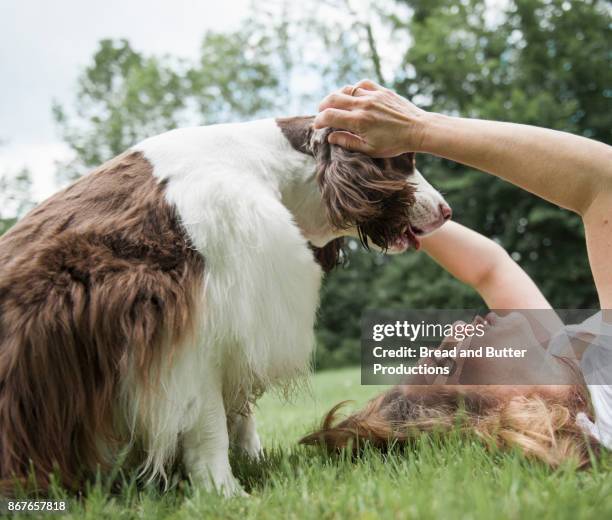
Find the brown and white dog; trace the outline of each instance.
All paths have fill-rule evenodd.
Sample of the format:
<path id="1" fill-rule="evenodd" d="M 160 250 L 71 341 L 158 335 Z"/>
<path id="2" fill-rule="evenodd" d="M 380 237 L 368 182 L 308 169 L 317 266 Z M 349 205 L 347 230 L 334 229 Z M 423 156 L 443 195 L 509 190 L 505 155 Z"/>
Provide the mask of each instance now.
<path id="1" fill-rule="evenodd" d="M 63 485 L 75 489 L 98 469 L 116 465 L 119 454 L 129 452 L 127 461 L 153 477 L 162 477 L 178 461 L 195 482 L 229 493 L 241 492 L 229 466 L 228 451 L 231 440 L 255 458 L 261 449 L 249 403 L 270 385 L 287 385 L 308 371 L 313 345 L 313 329 L 322 272 L 337 263 L 340 236 L 351 235 L 384 250 L 399 252 L 418 244 L 418 235 L 435 230 L 451 213 L 446 203 L 415 169 L 412 154 L 380 161 L 327 144 L 328 131 L 314 131 L 310 116 L 175 130 L 149 139 L 108 162 L 35 208 L 0 240 L 0 476 L 5 494 L 17 483 L 24 484 L 32 469 L 39 490 L 48 488 L 50 472 L 56 471 Z"/>

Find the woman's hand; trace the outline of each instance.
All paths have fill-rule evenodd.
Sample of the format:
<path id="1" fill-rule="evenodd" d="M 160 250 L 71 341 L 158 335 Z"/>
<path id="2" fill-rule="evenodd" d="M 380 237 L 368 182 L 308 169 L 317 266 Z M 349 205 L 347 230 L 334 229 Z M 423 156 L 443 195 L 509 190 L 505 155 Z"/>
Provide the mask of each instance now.
<path id="1" fill-rule="evenodd" d="M 329 135 L 329 142 L 351 150 L 365 153 L 374 157 L 393 157 L 409 151 L 420 151 L 423 143 L 425 127 L 424 120 L 427 113 L 399 95 L 368 80 L 364 80 L 353 86 L 347 86 L 327 96 L 321 103 L 319 107 L 320 112 L 314 122 L 316 128 L 330 127 L 340 129 Z"/>

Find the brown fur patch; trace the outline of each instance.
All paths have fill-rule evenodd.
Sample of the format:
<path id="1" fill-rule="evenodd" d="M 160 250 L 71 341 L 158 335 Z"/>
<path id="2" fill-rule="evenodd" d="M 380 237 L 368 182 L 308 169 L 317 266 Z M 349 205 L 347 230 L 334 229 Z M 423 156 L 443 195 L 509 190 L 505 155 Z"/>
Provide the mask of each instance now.
<path id="1" fill-rule="evenodd" d="M 309 155 L 313 155 L 310 146 L 310 139 L 313 129 L 314 116 L 293 116 L 295 117 L 277 118 L 276 122 L 285 137 L 294 149 L 301 152 Z"/>
<path id="2" fill-rule="evenodd" d="M 315 157 L 310 145 L 311 136 L 312 136 L 314 116 L 292 116 L 294 117 L 277 118 L 276 122 L 285 137 L 294 149 L 300 152 Z M 326 273 L 334 269 L 341 261 L 341 252 L 344 246 L 344 238 L 341 237 L 334 240 L 322 247 L 311 246 L 315 260 Z"/>
<path id="3" fill-rule="evenodd" d="M 147 376 L 153 377 L 163 356 L 191 330 L 196 293 L 200 286 L 205 261 L 191 245 L 174 209 L 164 200 L 165 184 L 154 179 L 151 166 L 139 152 L 125 152 L 40 205 L 0 239 L 0 477 L 4 493 L 10 493 L 14 482 L 24 483 L 31 467 L 34 471 L 37 489 L 46 490 L 51 470 L 57 469 L 63 485 L 75 489 L 100 465 L 105 467 L 121 442 L 113 416 L 121 381 L 131 369 L 146 383 Z"/>
<path id="4" fill-rule="evenodd" d="M 415 201 L 415 187 L 407 182 L 408 176 L 414 172 L 413 162 L 402 159 L 374 159 L 361 153 L 348 151 L 339 146 L 329 144 L 326 139 L 314 150 L 317 161 L 317 180 L 323 201 L 326 208 L 329 222 L 337 229 L 357 228 L 361 242 L 368 249 L 369 240 L 384 250 L 388 249 L 403 233 L 410 223 L 409 212 Z M 404 166 L 410 164 L 409 169 Z"/>

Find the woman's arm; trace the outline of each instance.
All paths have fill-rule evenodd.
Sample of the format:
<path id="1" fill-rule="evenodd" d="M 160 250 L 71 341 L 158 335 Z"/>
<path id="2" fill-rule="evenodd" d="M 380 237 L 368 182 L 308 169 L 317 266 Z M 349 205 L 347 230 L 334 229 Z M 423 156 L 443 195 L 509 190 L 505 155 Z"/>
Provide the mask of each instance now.
<path id="1" fill-rule="evenodd" d="M 446 116 L 429 113 L 424 131 L 421 151 L 447 158 L 479 169 L 505 179 L 558 205 L 584 216 L 601 191 L 612 191 L 612 147 L 593 140 L 563 132 L 526 125 Z"/>
<path id="2" fill-rule="evenodd" d="M 562 132 L 525 125 L 446 116 L 423 111 L 401 96 L 366 79 L 353 87 L 347 87 L 326 97 L 320 105 L 321 111 L 315 120 L 315 127 L 332 127 L 345 130 L 331 133 L 330 142 L 377 157 L 391 156 L 410 151 L 430 153 L 474 167 L 505 179 L 552 202 L 583 215 L 602 191 L 612 191 L 612 147 L 596 141 Z"/>
<path id="3" fill-rule="evenodd" d="M 549 303 L 532 280 L 510 257 L 500 245 L 470 229 L 451 221 L 432 234 L 421 239 L 422 248 L 439 264 L 458 279 L 474 288 L 485 301 L 490 309 L 551 309 Z"/>
<path id="4" fill-rule="evenodd" d="M 321 104 L 315 125 L 319 127 L 329 126 L 344 130 L 332 133 L 329 138 L 331 142 L 375 156 L 390 156 L 409 151 L 423 151 L 469 165 L 507 180 L 550 201 L 579 213 L 583 218 L 591 267 L 597 287 L 602 308 L 612 308 L 612 185 L 612 147 L 595 141 L 565 133 L 525 125 L 459 118 L 427 113 L 400 96 L 369 81 L 362 81 L 355 87 L 347 87 L 327 97 Z"/>

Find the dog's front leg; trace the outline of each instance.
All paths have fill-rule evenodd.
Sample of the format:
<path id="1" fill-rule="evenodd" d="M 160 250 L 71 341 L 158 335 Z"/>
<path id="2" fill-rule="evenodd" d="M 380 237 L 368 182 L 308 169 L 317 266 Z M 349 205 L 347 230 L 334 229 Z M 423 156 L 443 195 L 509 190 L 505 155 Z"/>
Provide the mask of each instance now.
<path id="1" fill-rule="evenodd" d="M 192 427 L 183 434 L 183 460 L 187 471 L 194 484 L 201 485 L 210 490 L 214 489 L 227 496 L 245 494 L 240 485 L 233 475 L 229 461 L 229 439 L 226 414 L 222 396 L 220 384 L 212 384 L 208 388 L 204 397 L 205 403 L 198 419 Z"/>
<path id="2" fill-rule="evenodd" d="M 229 424 L 230 439 L 232 444 L 247 454 L 251 458 L 256 460 L 261 458 L 263 454 L 261 443 L 256 427 L 253 411 L 249 408 L 243 413 L 238 413 L 232 414 L 228 422 Z"/>

